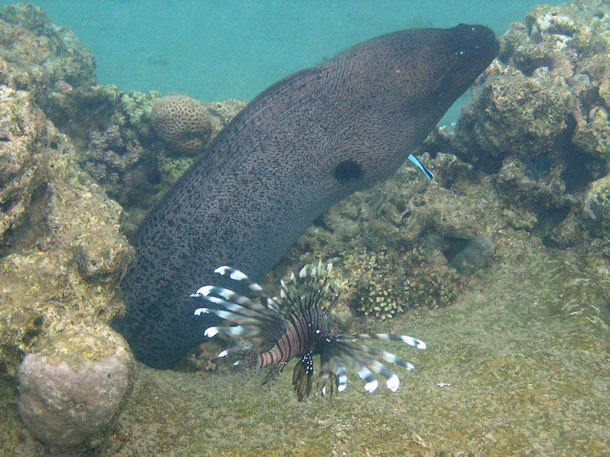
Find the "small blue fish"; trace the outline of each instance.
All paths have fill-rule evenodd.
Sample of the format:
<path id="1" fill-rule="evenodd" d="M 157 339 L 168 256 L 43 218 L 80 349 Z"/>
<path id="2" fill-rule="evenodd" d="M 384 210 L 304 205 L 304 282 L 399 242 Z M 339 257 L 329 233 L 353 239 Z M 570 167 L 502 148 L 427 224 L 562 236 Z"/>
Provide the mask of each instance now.
<path id="1" fill-rule="evenodd" d="M 409 154 L 408 159 L 420 169 L 429 180 L 433 179 L 434 176 L 432 172 L 424 166 L 418 158 L 413 154 Z"/>

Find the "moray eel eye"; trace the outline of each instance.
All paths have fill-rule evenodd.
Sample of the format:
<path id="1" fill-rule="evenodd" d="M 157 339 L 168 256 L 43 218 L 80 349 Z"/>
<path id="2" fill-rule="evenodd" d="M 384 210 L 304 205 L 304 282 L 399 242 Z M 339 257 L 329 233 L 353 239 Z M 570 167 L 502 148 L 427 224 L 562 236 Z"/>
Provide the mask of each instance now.
<path id="1" fill-rule="evenodd" d="M 360 179 L 364 173 L 360 165 L 356 162 L 350 159 L 343 161 L 336 166 L 334 172 L 334 176 L 339 182 L 344 183 Z"/>

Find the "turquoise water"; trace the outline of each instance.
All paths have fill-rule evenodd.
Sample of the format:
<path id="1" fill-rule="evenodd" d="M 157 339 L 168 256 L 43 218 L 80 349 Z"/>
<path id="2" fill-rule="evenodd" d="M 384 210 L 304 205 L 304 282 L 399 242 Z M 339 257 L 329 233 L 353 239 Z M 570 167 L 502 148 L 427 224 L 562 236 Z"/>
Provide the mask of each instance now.
<path id="1" fill-rule="evenodd" d="M 107 0 L 103 1 L 39 0 L 31 3 L 44 7 L 54 24 L 69 27 L 96 56 L 98 81 L 105 84 L 116 84 L 124 90 L 157 90 L 165 94 L 174 92 L 185 93 L 207 102 L 231 98 L 249 100 L 274 82 L 298 70 L 315 65 L 349 46 L 377 35 L 400 29 L 422 27 L 450 27 L 460 22 L 485 24 L 493 28 L 497 35 L 501 35 L 511 22 L 522 21 L 527 12 L 540 0 L 501 2 L 466 0 L 458 2 L 434 1 L 300 1 L 280 2 L 268 0 L 246 1 L 159 0 L 143 1 Z M 0 7 L 15 2 L 0 0 Z"/>

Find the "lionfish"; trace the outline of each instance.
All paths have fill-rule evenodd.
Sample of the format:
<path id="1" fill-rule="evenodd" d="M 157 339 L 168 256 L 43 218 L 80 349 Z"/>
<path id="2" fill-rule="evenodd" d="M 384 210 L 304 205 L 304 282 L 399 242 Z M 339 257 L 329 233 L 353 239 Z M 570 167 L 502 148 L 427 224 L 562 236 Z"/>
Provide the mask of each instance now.
<path id="1" fill-rule="evenodd" d="M 376 375 L 385 378 L 387 388 L 394 393 L 400 385 L 399 377 L 376 358 L 401 366 L 410 371 L 415 368 L 412 364 L 389 352 L 356 342 L 360 339 L 374 339 L 399 341 L 419 349 L 426 349 L 426 344 L 421 340 L 408 336 L 385 334 L 367 334 L 345 335 L 339 332 L 329 313 L 339 297 L 332 290 L 329 281 L 332 264 L 324 265 L 320 262 L 317 266 L 305 265 L 296 276 L 293 272 L 287 281 L 280 280 L 279 296 L 268 297 L 261 286 L 247 277 L 243 272 L 227 266 L 216 268 L 215 273 L 226 276 L 244 286 L 246 296 L 225 288 L 209 285 L 200 288 L 192 297 L 204 299 L 215 306 L 198 308 L 194 315 L 213 314 L 235 325 L 225 326 L 213 326 L 205 329 L 204 335 L 211 338 L 220 333 L 246 340 L 247 344 L 240 343 L 219 353 L 217 357 L 222 358 L 231 354 L 249 352 L 252 364 L 258 369 L 269 367 L 275 368 L 275 373 L 280 374 L 291 359 L 299 358 L 293 370 L 292 384 L 300 402 L 311 393 L 314 371 L 314 354 L 319 356 L 321 394 L 344 391 L 348 383 L 347 370 L 352 368 L 365 383 L 364 390 L 373 393 L 379 386 Z"/>

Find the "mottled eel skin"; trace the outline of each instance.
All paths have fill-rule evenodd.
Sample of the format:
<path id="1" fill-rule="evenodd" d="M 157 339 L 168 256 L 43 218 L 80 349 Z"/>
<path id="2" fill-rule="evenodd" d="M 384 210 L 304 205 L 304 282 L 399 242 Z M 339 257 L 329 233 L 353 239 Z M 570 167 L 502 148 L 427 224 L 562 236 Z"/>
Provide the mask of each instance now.
<path id="1" fill-rule="evenodd" d="M 355 191 L 391 175 L 429 132 L 455 100 L 467 89 L 497 54 L 499 46 L 491 30 L 485 27 L 462 24 L 449 29 L 404 30 L 379 37 L 355 46 L 319 66 L 299 72 L 271 86 L 250 103 L 216 138 L 208 151 L 180 179 L 139 228 L 134 241 L 138 257 L 121 284 L 121 295 L 127 306 L 126 314 L 112 323 L 125 335 L 137 359 L 153 367 L 169 368 L 202 339 L 203 319 L 192 316 L 197 304 L 187 297 L 203 284 L 218 281 L 211 271 L 219 265 L 234 265 L 256 280 L 261 279 L 315 219 L 333 205 Z"/>

